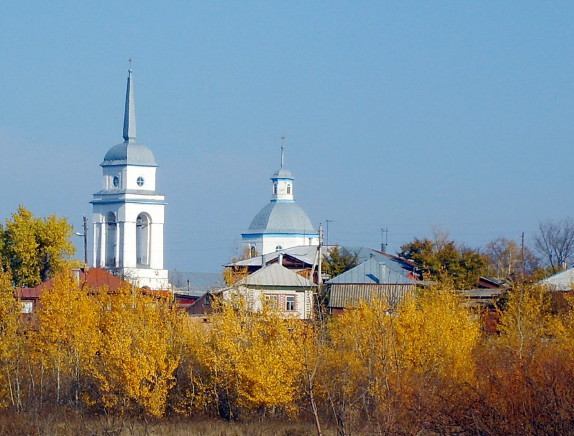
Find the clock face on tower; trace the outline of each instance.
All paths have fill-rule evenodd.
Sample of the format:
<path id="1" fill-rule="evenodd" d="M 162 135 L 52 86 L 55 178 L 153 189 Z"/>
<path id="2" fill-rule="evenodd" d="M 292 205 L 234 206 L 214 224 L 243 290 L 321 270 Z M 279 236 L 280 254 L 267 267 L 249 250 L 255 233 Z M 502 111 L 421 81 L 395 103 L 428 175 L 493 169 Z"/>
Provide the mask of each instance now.
<path id="1" fill-rule="evenodd" d="M 119 178 L 117 175 L 113 177 L 113 186 L 117 188 L 119 185 Z"/>

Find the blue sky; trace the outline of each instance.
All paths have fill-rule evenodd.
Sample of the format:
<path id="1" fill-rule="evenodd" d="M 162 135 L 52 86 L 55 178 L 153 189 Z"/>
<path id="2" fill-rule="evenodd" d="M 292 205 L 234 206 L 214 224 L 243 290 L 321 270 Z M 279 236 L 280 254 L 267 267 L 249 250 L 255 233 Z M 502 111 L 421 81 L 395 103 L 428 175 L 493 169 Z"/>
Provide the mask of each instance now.
<path id="1" fill-rule="evenodd" d="M 435 226 L 450 233 L 451 238 L 476 248 L 501 235 L 518 241 L 522 231 L 530 241 L 540 221 L 573 216 L 574 68 L 574 2 L 482 1 L 385 2 L 381 1 L 255 1 L 173 2 L 129 1 L 78 2 L 52 1 L 1 2 L 0 9 L 0 221 L 4 221 L 21 203 L 41 217 L 55 212 L 80 228 L 83 213 L 91 217 L 90 199 L 101 186 L 101 161 L 108 148 L 122 141 L 123 103 L 129 57 L 133 58 L 138 141 L 151 147 L 159 163 L 158 189 L 166 195 L 165 268 L 196 271 L 217 271 L 239 251 L 241 233 L 270 198 L 270 177 L 280 164 L 280 136 L 287 136 L 285 164 L 295 176 L 295 197 L 316 226 L 329 220 L 329 243 L 380 247 L 382 228 L 387 228 L 391 253 L 415 237 L 431 236 Z"/>

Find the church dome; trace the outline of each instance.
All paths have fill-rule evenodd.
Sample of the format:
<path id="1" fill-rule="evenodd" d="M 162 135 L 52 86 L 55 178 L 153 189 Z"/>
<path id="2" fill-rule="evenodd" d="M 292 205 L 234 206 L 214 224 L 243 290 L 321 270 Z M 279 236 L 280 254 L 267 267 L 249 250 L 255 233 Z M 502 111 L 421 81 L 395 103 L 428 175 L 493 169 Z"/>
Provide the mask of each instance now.
<path id="1" fill-rule="evenodd" d="M 292 233 L 305 234 L 314 234 L 316 233 L 309 218 L 302 208 L 294 202 L 270 202 L 254 217 L 246 234 Z"/>
<path id="2" fill-rule="evenodd" d="M 126 165 L 149 166 L 158 166 L 152 151 L 147 146 L 128 141 L 118 144 L 109 149 L 105 156 L 101 166 Z"/>
<path id="3" fill-rule="evenodd" d="M 286 169 L 282 168 L 281 168 L 275 172 L 272 177 L 272 179 L 280 178 L 293 179 L 293 177 L 290 171 Z"/>

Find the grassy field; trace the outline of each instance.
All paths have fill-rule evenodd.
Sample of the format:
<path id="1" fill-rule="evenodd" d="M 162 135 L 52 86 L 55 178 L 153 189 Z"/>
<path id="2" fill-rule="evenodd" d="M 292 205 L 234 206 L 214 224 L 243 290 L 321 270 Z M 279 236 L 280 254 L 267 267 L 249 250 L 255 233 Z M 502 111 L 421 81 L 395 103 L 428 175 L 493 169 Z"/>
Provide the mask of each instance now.
<path id="1" fill-rule="evenodd" d="M 312 424 L 268 420 L 259 422 L 232 423 L 220 420 L 203 418 L 186 420 L 178 419 L 155 422 L 148 422 L 136 421 L 114 417 L 84 417 L 74 414 L 59 415 L 44 414 L 36 415 L 8 413 L 0 413 L 0 435 L 37 436 L 138 436 L 142 435 L 167 436 L 266 436 L 274 435 L 281 436 L 304 436 L 317 434 Z M 324 436 L 334 436 L 335 432 L 325 431 Z"/>

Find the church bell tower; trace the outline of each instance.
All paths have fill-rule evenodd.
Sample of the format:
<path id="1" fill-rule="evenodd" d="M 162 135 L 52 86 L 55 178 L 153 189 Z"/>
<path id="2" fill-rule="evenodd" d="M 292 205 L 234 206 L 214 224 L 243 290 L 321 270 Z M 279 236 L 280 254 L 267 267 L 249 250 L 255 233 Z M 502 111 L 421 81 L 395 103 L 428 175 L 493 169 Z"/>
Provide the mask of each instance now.
<path id="1" fill-rule="evenodd" d="M 100 165 L 103 169 L 102 189 L 94 194 L 91 203 L 93 207 L 94 238 L 93 267 L 104 268 L 138 286 L 153 289 L 169 289 L 167 270 L 163 269 L 163 235 L 165 200 L 163 196 L 156 191 L 156 170 L 158 166 L 151 149 L 136 142 L 136 124 L 132 70 L 128 70 L 123 132 L 124 142 L 116 145 L 109 149 Z"/>

